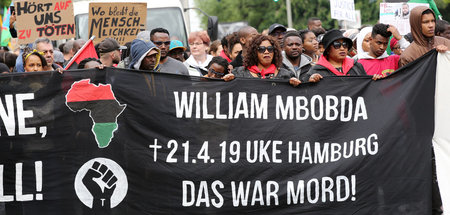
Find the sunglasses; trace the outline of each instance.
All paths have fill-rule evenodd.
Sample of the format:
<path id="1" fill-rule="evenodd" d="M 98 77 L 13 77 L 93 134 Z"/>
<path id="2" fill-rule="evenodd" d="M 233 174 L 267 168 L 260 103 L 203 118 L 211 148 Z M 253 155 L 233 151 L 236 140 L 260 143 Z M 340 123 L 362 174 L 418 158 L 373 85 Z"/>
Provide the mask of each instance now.
<path id="1" fill-rule="evenodd" d="M 212 68 L 210 68 L 209 71 L 210 72 L 220 77 L 222 77 L 226 74 L 217 72 Z"/>
<path id="2" fill-rule="evenodd" d="M 164 44 L 165 46 L 169 46 L 170 45 L 170 41 L 154 41 L 153 43 L 158 46 L 160 46 Z"/>
<path id="3" fill-rule="evenodd" d="M 332 44 L 332 45 L 335 49 L 339 49 L 342 45 L 344 48 L 348 48 L 346 49 L 350 48 L 350 43 L 349 45 L 347 41 L 340 42 L 336 41 L 335 40 Z"/>
<path id="4" fill-rule="evenodd" d="M 263 46 L 259 46 L 258 48 L 258 52 L 260 53 L 264 53 L 266 50 L 270 53 L 273 53 L 274 49 L 274 47 L 272 46 L 266 46 L 268 47 Z"/>

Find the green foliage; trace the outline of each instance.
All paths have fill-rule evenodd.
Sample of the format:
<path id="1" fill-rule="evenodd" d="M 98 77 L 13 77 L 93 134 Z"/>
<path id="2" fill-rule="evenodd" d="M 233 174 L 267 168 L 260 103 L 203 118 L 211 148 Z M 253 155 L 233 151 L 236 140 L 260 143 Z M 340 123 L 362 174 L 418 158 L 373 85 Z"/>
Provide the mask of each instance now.
<path id="1" fill-rule="evenodd" d="M 11 1 L 12 0 L 0 0 L 0 6 L 1 8 L 8 7 L 10 5 Z"/>
<path id="2" fill-rule="evenodd" d="M 250 25 L 257 28 L 260 33 L 274 23 L 279 23 L 287 26 L 286 0 L 279 0 L 277 3 L 272 0 L 195 0 L 196 6 L 200 8 L 210 15 L 218 16 L 220 23 L 227 22 L 246 21 Z M 323 25 L 325 29 L 338 28 L 338 21 L 330 18 L 330 11 L 329 0 L 291 0 L 291 4 L 293 24 L 294 29 L 306 29 L 308 17 L 317 17 L 321 19 Z M 355 8 L 361 11 L 361 25 L 372 25 L 376 24 L 379 18 L 379 5 L 384 0 L 355 0 Z M 445 20 L 450 20 L 449 16 L 450 12 L 450 0 L 435 0 L 436 3 Z M 208 19 L 203 16 L 203 23 L 205 27 Z"/>
<path id="3" fill-rule="evenodd" d="M 439 11 L 443 17 L 444 20 L 450 21 L 450 0 L 435 0 L 435 2 L 439 10 Z"/>
<path id="4" fill-rule="evenodd" d="M 368 0 L 355 0 L 355 8 L 360 10 L 361 12 L 361 24 L 364 25 L 364 24 L 369 25 L 373 25 L 377 23 L 379 19 L 379 7 L 381 2 L 384 2 L 381 0 L 371 0 L 369 1 L 373 3 L 368 3 Z"/>
<path id="5" fill-rule="evenodd" d="M 279 0 L 277 3 L 272 0 L 195 0 L 196 5 L 210 15 L 218 16 L 220 22 L 226 22 L 247 21 L 252 26 L 261 31 L 268 28 L 271 24 L 276 23 L 287 25 L 286 4 L 286 0 Z M 291 0 L 293 27 L 296 29 L 306 29 L 308 17 L 317 17 L 321 19 L 324 27 L 327 29 L 338 28 L 338 21 L 330 18 L 330 11 L 329 0 Z M 379 3 L 383 0 L 355 0 L 355 8 L 361 10 L 362 24 L 375 24 L 379 16 Z M 206 24 L 206 17 L 202 22 Z"/>

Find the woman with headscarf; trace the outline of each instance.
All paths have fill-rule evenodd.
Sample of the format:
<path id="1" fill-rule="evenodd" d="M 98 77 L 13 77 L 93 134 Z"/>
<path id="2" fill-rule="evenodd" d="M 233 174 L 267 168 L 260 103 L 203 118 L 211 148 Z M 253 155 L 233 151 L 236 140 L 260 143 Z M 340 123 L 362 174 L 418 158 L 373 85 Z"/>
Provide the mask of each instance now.
<path id="1" fill-rule="evenodd" d="M 358 59 L 363 59 L 368 57 L 369 56 L 368 54 L 370 46 L 370 38 L 372 30 L 372 27 L 365 27 L 358 33 L 356 41 L 357 45 L 357 54 L 355 58 Z"/>
<path id="2" fill-rule="evenodd" d="M 388 54 L 391 55 L 401 55 L 403 51 L 402 47 L 401 49 L 399 42 L 398 44 L 398 40 L 393 37 L 392 37 L 390 41 L 389 40 L 389 45 L 388 49 L 391 49 L 388 51 L 387 49 Z"/>
<path id="3" fill-rule="evenodd" d="M 402 54 L 400 58 L 399 65 L 401 67 L 415 60 L 434 48 L 440 52 L 445 52 L 449 49 L 450 45 L 450 41 L 444 37 L 435 36 L 435 27 L 436 21 L 434 12 L 430 9 L 424 6 L 418 6 L 411 10 L 410 15 L 410 20 L 411 32 L 414 40 L 411 44 Z"/>
<path id="4" fill-rule="evenodd" d="M 325 34 L 323 38 L 323 42 L 325 50 L 323 54 L 315 66 L 313 66 L 306 76 L 307 80 L 311 82 L 317 82 L 321 79 L 326 76 L 337 76 L 360 75 L 367 75 L 362 65 L 351 58 L 347 57 L 348 50 L 352 45 L 352 41 L 348 38 L 344 37 L 341 31 L 333 29 L 329 31 Z"/>
<path id="5" fill-rule="evenodd" d="M 296 86 L 300 84 L 300 81 L 296 78 L 294 73 L 281 67 L 283 58 L 282 59 L 281 49 L 277 41 L 270 36 L 264 35 L 259 34 L 253 38 L 251 43 L 244 48 L 244 63 L 243 61 L 244 66 L 235 68 L 232 72 L 236 78 L 247 78 L 270 79 L 288 79 L 291 85 Z"/>

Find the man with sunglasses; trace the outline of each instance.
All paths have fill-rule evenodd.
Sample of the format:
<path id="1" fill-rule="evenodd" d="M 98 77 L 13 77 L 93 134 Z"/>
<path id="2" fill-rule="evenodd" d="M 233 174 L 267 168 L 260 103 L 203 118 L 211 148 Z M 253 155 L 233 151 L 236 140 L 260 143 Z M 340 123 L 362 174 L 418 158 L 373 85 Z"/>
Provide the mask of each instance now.
<path id="1" fill-rule="evenodd" d="M 168 56 L 170 45 L 170 35 L 167 29 L 161 28 L 156 28 L 151 31 L 150 36 L 150 40 L 158 47 L 161 52 L 160 63 L 160 72 L 167 73 L 187 75 L 189 75 L 188 71 L 186 67 L 184 64 Z"/>

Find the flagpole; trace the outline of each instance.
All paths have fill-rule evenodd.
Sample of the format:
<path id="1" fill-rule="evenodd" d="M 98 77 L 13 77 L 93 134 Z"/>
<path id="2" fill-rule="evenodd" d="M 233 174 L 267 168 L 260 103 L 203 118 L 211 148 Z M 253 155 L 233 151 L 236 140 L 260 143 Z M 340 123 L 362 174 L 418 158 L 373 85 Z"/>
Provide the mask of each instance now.
<path id="1" fill-rule="evenodd" d="M 79 55 L 80 55 L 83 50 L 89 45 L 89 42 L 93 42 L 93 41 L 95 38 L 95 36 L 92 36 L 77 52 L 71 59 L 68 64 L 64 67 L 64 71 L 65 70 L 70 67 L 78 56 Z"/>

